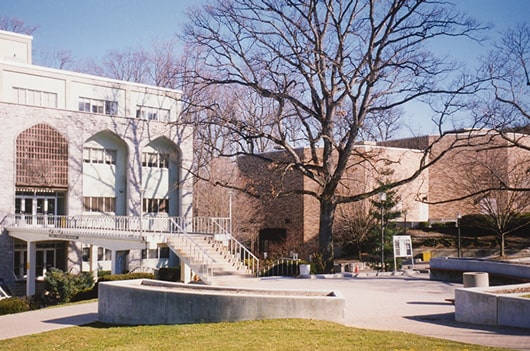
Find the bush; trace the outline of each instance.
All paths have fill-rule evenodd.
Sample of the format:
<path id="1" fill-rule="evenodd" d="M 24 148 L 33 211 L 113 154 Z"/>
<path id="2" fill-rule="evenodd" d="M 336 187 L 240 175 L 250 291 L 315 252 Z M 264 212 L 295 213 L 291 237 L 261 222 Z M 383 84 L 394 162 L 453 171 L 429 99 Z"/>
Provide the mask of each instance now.
<path id="1" fill-rule="evenodd" d="M 127 280 L 136 279 L 155 279 L 155 275 L 152 273 L 138 272 L 136 273 L 117 274 L 111 275 L 107 275 L 102 277 L 98 279 L 98 282 L 111 281 Z"/>
<path id="2" fill-rule="evenodd" d="M 158 279 L 164 281 L 168 281 L 175 282 L 180 281 L 180 267 L 163 267 L 158 270 Z"/>
<path id="3" fill-rule="evenodd" d="M 12 298 L 8 298 L 0 300 L 0 315 L 16 313 L 28 311 L 30 310 L 30 305 L 27 300 L 14 297 L 10 297 Z"/>
<path id="4" fill-rule="evenodd" d="M 94 284 L 93 274 L 90 272 L 82 272 L 76 275 L 58 270 L 60 269 L 51 268 L 46 274 L 44 282 L 44 290 L 42 294 L 42 303 L 45 305 L 50 305 L 67 302 L 70 302 L 75 295 L 82 291 L 92 288 Z"/>

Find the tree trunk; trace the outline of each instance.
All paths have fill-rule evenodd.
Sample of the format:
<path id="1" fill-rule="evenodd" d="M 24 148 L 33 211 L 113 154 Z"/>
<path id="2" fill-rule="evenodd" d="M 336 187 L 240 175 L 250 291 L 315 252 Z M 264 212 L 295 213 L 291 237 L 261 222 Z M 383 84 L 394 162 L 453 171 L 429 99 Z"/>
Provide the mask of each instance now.
<path id="1" fill-rule="evenodd" d="M 505 235 L 506 234 L 502 233 L 500 235 L 500 256 L 503 257 L 505 256 Z"/>
<path id="2" fill-rule="evenodd" d="M 325 273 L 332 273 L 333 271 L 334 265 L 333 261 L 334 257 L 334 252 L 332 230 L 336 205 L 332 201 L 324 200 L 320 200 L 320 212 L 319 235 L 319 249 L 322 259 L 324 267 L 323 268 Z"/>

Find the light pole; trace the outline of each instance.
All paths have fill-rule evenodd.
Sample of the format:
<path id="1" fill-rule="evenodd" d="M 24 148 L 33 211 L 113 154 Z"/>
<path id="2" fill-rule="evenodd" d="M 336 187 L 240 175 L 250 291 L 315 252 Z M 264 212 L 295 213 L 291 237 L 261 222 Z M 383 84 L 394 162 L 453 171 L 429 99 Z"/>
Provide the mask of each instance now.
<path id="1" fill-rule="evenodd" d="M 457 215 L 456 225 L 457 227 L 457 250 L 459 259 L 461 256 L 462 258 L 461 251 L 461 235 L 460 224 L 460 220 L 462 217 L 460 212 L 458 212 Z"/>
<path id="2" fill-rule="evenodd" d="M 142 188 L 140 190 L 140 215 L 139 217 L 140 221 L 139 225 L 140 235 L 141 237 L 143 234 L 143 212 L 144 194 L 145 190 L 146 189 Z"/>
<path id="3" fill-rule="evenodd" d="M 381 206 L 381 271 L 385 272 L 384 257 L 384 203 L 385 203 L 387 199 L 387 195 L 385 192 L 381 192 L 379 195 L 380 202 Z"/>
<path id="4" fill-rule="evenodd" d="M 229 232 L 231 236 L 232 234 L 232 199 L 233 193 L 231 190 L 228 192 L 229 196 Z"/>

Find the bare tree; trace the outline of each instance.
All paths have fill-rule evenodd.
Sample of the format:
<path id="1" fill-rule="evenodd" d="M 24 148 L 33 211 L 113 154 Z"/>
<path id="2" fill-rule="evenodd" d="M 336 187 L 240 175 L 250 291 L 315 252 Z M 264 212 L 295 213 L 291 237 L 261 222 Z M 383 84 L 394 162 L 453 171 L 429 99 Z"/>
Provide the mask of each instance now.
<path id="1" fill-rule="evenodd" d="M 23 21 L 15 17 L 0 16 L 0 29 L 2 30 L 9 31 L 22 34 L 31 35 L 38 29 L 38 26 L 34 26 L 28 25 Z"/>
<path id="2" fill-rule="evenodd" d="M 505 256 L 505 237 L 529 223 L 521 220 L 522 215 L 530 211 L 530 191 L 519 191 L 503 190 L 507 188 L 530 188 L 530 183 L 528 176 L 528 167 L 530 160 L 528 152 L 519 149 L 519 153 L 513 154 L 508 162 L 496 149 L 483 151 L 474 158 L 469 158 L 469 170 L 461 180 L 468 194 L 473 195 L 470 199 L 477 212 L 483 214 L 486 220 L 482 223 L 482 227 L 492 231 L 496 234 L 500 248 L 500 256 Z M 486 191 L 483 189 L 495 189 Z"/>
<path id="3" fill-rule="evenodd" d="M 370 214 L 370 202 L 367 200 L 345 204 L 337 208 L 337 212 L 335 224 L 335 231 L 338 240 L 344 247 L 351 246 L 356 250 L 357 256 L 359 261 L 362 261 L 363 246 L 373 232 L 377 227 L 377 222 L 375 217 Z"/>
<path id="4" fill-rule="evenodd" d="M 501 33 L 500 39 L 491 53 L 486 59 L 484 71 L 491 83 L 493 98 L 486 96 L 485 111 L 477 117 L 484 119 L 491 127 L 501 130 L 525 127 L 529 124 L 530 112 L 530 25 L 525 23 L 508 29 Z"/>
<path id="5" fill-rule="evenodd" d="M 257 141 L 265 139 L 275 148 L 283 150 L 290 157 L 277 166 L 298 171 L 315 184 L 314 190 L 294 189 L 296 193 L 315 197 L 320 203 L 319 246 L 328 268 L 332 269 L 333 247 L 332 228 L 337 205 L 367 198 L 383 190 L 381 186 L 359 194 L 338 193 L 338 189 L 352 151 L 369 118 L 388 115 L 414 101 L 439 101 L 446 98 L 444 118 L 452 111 L 448 106 L 463 106 L 458 97 L 476 93 L 476 81 L 467 75 L 449 84 L 448 77 L 460 67 L 428 50 L 428 44 L 440 37 L 472 37 L 481 27 L 467 16 L 455 12 L 451 5 L 442 1 L 297 0 L 219 0 L 191 13 L 191 20 L 185 31 L 185 38 L 201 69 L 188 78 L 206 87 L 223 86 L 246 91 L 247 96 L 258 97 L 269 101 L 268 106 L 273 109 L 265 115 L 254 116 L 251 121 L 240 118 L 242 110 L 223 111 L 219 108 L 206 119 L 196 119 L 199 125 L 218 125 L 238 140 L 237 148 L 222 150 L 211 144 L 211 151 L 220 156 L 232 157 L 243 154 L 263 158 L 254 146 Z M 301 158 L 295 146 L 310 148 L 310 158 Z M 398 186 L 409 179 L 387 184 L 384 189 Z"/>

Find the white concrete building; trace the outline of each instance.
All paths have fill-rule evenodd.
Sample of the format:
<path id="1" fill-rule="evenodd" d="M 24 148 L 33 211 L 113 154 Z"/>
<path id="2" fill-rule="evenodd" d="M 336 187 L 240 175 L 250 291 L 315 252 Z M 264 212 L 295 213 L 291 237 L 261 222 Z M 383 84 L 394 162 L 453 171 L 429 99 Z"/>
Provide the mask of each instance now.
<path id="1" fill-rule="evenodd" d="M 192 161 L 192 132 L 179 121 L 179 91 L 32 65 L 31 36 L 0 31 L 0 112 L 2 157 L 0 161 L 0 276 L 8 286 L 20 279 L 43 276 L 49 266 L 68 270 L 111 270 L 119 273 L 146 266 L 153 267 L 167 266 L 172 255 L 163 240 L 130 244 L 88 239 L 93 232 L 88 224 L 83 227 L 80 223 L 91 216 L 108 221 L 98 227 L 124 225 L 123 231 L 148 231 L 155 223 L 152 218 L 186 217 L 191 209 L 192 185 L 187 173 Z M 37 224 L 41 226 L 40 232 L 22 229 Z M 66 230 L 75 226 L 81 234 Z M 28 276 L 28 269 L 34 265 L 35 269 Z"/>

